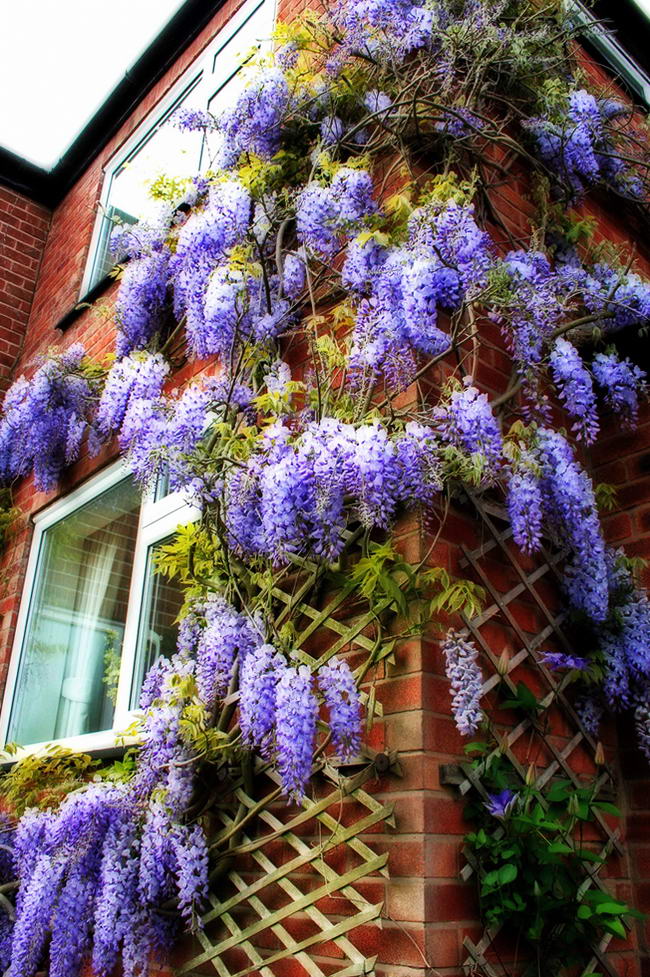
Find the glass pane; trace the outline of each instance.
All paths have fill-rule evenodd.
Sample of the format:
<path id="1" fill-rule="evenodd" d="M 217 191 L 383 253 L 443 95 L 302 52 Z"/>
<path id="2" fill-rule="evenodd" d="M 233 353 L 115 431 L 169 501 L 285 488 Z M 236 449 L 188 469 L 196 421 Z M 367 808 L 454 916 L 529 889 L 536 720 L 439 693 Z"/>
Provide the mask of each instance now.
<path id="1" fill-rule="evenodd" d="M 118 218 L 121 223 L 134 223 L 138 220 L 154 220 L 164 204 L 150 196 L 149 187 L 161 176 L 181 180 L 195 175 L 198 171 L 203 137 L 201 132 L 182 132 L 168 120 L 180 106 L 191 108 L 204 108 L 200 85 L 194 84 L 156 124 L 129 158 L 114 174 L 112 178 L 93 267 L 89 288 L 98 283 L 111 269 L 120 257 L 111 255 L 109 245 L 111 234 L 115 225 L 113 219 Z"/>
<path id="2" fill-rule="evenodd" d="M 140 621 L 131 699 L 131 709 L 137 707 L 144 678 L 150 667 L 161 656 L 170 658 L 176 650 L 178 628 L 176 619 L 183 602 L 183 592 L 177 579 L 171 580 L 154 571 L 156 550 L 172 540 L 172 536 L 149 548 L 147 560 L 143 606 Z"/>
<path id="3" fill-rule="evenodd" d="M 111 729 L 140 508 L 140 494 L 130 476 L 43 532 L 7 739 L 23 745 Z"/>

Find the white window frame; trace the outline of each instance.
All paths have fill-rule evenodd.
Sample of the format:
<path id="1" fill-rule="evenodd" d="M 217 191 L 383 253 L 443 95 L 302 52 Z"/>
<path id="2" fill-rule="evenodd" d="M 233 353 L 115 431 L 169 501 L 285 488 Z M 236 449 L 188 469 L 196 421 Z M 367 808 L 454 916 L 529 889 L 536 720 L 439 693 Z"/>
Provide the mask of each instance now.
<path id="1" fill-rule="evenodd" d="M 83 299 L 99 281 L 93 278 L 113 183 L 121 168 L 133 159 L 189 93 L 199 89 L 203 108 L 207 109 L 209 101 L 238 73 L 241 65 L 233 56 L 250 48 L 257 40 L 261 41 L 261 51 L 268 47 L 275 22 L 277 0 L 248 0 L 241 9 L 230 19 L 167 93 L 148 114 L 144 120 L 104 166 L 104 179 L 83 278 L 78 298 Z M 259 27 L 247 38 L 246 27 L 260 8 L 265 8 L 263 38 L 259 38 Z M 225 51 L 233 40 L 235 45 L 229 52 Z"/>
<path id="2" fill-rule="evenodd" d="M 38 752 L 52 743 L 82 753 L 116 746 L 121 733 L 131 724 L 138 714 L 130 705 L 138 638 L 147 590 L 147 571 L 150 548 L 173 534 L 178 527 L 198 519 L 201 511 L 190 503 L 184 492 L 174 492 L 155 500 L 153 493 L 143 493 L 133 556 L 133 564 L 123 639 L 120 671 L 112 729 L 78 735 L 40 743 L 21 744 L 21 755 Z M 30 619 L 30 611 L 36 586 L 44 532 L 128 477 L 129 472 L 121 460 L 88 479 L 81 487 L 33 516 L 34 529 L 0 716 L 0 735 L 2 744 L 6 744 L 14 698 L 17 690 L 21 659 Z"/>

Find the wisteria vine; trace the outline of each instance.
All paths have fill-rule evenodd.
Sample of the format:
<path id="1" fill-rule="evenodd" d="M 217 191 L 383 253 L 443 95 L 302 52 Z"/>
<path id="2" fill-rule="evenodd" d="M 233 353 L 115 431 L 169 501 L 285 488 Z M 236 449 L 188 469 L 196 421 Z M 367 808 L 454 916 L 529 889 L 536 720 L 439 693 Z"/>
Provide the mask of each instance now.
<path id="1" fill-rule="evenodd" d="M 623 554 L 607 548 L 582 447 L 596 441 L 604 411 L 633 428 L 646 390 L 644 371 L 616 351 L 617 334 L 650 324 L 650 283 L 605 249 L 577 242 L 562 209 L 597 193 L 616 193 L 631 210 L 646 207 L 648 179 L 643 127 L 623 102 L 586 89 L 572 62 L 570 30 L 554 10 L 523 0 L 447 0 L 419 5 L 408 0 L 337 0 L 325 14 L 279 26 L 274 56 L 263 60 L 231 108 L 218 117 L 182 109 L 168 123 L 203 135 L 211 164 L 161 205 L 158 222 L 116 228 L 112 245 L 123 266 L 115 303 L 115 358 L 111 364 L 94 365 L 78 342 L 53 354 L 9 389 L 0 419 L 0 476 L 5 484 L 32 474 L 39 490 L 52 491 L 65 466 L 114 442 L 145 491 L 162 477 L 200 508 L 201 518 L 161 560 L 161 571 L 180 577 L 186 592 L 176 655 L 156 662 L 143 684 L 135 766 L 125 781 L 99 780 L 71 793 L 57 809 L 28 810 L 8 834 L 12 860 L 2 870 L 20 883 L 11 916 L 0 911 L 0 964 L 14 977 L 33 977 L 47 955 L 51 975 L 76 977 L 85 959 L 107 977 L 120 957 L 125 975 L 146 974 L 149 957 L 166 953 L 180 921 L 198 927 L 212 868 L 196 786 L 205 765 L 227 770 L 254 757 L 277 770 L 287 803 L 301 801 L 323 756 L 352 760 L 362 752 L 363 681 L 381 653 L 360 666 L 340 655 L 319 663 L 295 643 L 295 624 L 273 595 L 307 564 L 316 568 L 317 583 L 340 581 L 351 553 L 357 595 L 383 602 L 376 621 L 404 610 L 401 589 L 383 568 L 396 554 L 380 547 L 403 512 L 442 510 L 468 486 L 505 499 L 515 543 L 530 555 L 546 543 L 564 551 L 564 596 L 585 641 L 582 655 L 546 654 L 547 666 L 574 672 L 582 687 L 576 708 L 594 734 L 604 705 L 633 712 L 642 749 L 650 758 L 650 606 Z M 454 718 L 462 735 L 473 735 L 482 723 L 482 677 L 477 651 L 465 633 L 450 629 L 443 643 Z M 515 236 L 500 210 L 498 187 L 524 167 L 545 203 L 525 240 Z M 481 353 L 496 348 L 512 360 L 510 382 L 482 383 Z M 196 378 L 179 390 L 171 389 L 179 346 L 196 364 Z M 495 799 L 494 816 L 503 816 L 512 800 Z"/>

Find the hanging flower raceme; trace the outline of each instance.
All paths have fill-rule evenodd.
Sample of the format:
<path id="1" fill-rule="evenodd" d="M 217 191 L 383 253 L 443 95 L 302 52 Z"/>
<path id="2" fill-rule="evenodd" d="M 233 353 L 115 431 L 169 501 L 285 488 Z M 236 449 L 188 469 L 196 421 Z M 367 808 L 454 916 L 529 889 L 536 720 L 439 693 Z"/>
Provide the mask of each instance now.
<path id="1" fill-rule="evenodd" d="M 608 615 L 609 597 L 606 552 L 591 481 L 577 461 L 570 445 L 560 433 L 543 427 L 538 433 L 539 459 L 542 470 L 541 486 L 546 524 L 560 546 L 569 548 L 569 557 L 565 573 L 565 583 L 571 604 L 597 622 L 603 622 Z"/>
<path id="2" fill-rule="evenodd" d="M 473 735 L 478 729 L 483 717 L 480 701 L 483 694 L 483 677 L 478 661 L 478 651 L 474 644 L 451 629 L 446 635 L 442 647 L 445 660 L 445 669 L 453 693 L 452 710 L 457 728 L 463 736 Z"/>
<path id="3" fill-rule="evenodd" d="M 262 626 L 259 621 L 251 620 L 239 613 L 221 596 L 210 594 L 206 600 L 193 605 L 191 610 L 185 618 L 179 636 L 179 651 L 185 654 L 193 654 L 196 660 L 195 673 L 199 696 L 209 709 L 214 709 L 219 699 L 225 695 L 231 682 L 235 666 L 243 667 L 246 659 L 262 642 Z"/>
<path id="4" fill-rule="evenodd" d="M 54 488 L 64 467 L 78 459 L 96 397 L 94 386 L 84 368 L 85 350 L 81 344 L 74 344 L 65 352 L 47 359 L 30 380 L 21 376 L 6 393 L 0 423 L 0 480 L 6 482 L 33 472 L 36 486 L 45 492 Z"/>
<path id="5" fill-rule="evenodd" d="M 452 390 L 447 405 L 435 409 L 434 413 L 438 420 L 445 440 L 462 451 L 472 455 L 478 455 L 485 459 L 488 474 L 495 474 L 503 461 L 503 441 L 497 420 L 492 412 L 487 395 L 481 394 L 475 386 L 467 385 Z"/>
<path id="6" fill-rule="evenodd" d="M 591 375 L 584 365 L 578 352 L 573 344 L 559 337 L 551 350 L 549 360 L 553 377 L 566 410 L 574 419 L 572 430 L 577 433 L 582 440 L 589 444 L 593 442 L 598 434 L 599 424 L 596 406 L 596 400 Z"/>
<path id="7" fill-rule="evenodd" d="M 207 378 L 189 385 L 180 396 L 130 397 L 118 435 L 119 443 L 124 452 L 127 466 L 142 485 L 148 485 L 161 476 L 167 476 L 171 490 L 192 489 L 199 498 L 211 498 L 214 488 L 206 480 L 202 466 L 193 464 L 193 454 L 205 438 L 210 424 L 211 411 L 244 410 L 250 405 L 251 393 L 243 384 L 234 385 L 215 378 Z"/>
<path id="8" fill-rule="evenodd" d="M 514 539 L 518 546 L 527 553 L 531 553 L 539 549 L 543 530 L 543 501 L 540 480 L 540 470 L 531 454 L 524 454 L 508 480 L 507 489 L 507 505 Z"/>
<path id="9" fill-rule="evenodd" d="M 344 531 L 349 520 L 357 519 L 367 527 L 388 527 L 400 505 L 429 504 L 441 487 L 439 443 L 432 430 L 421 425 L 409 425 L 402 435 L 391 438 L 380 424 L 352 426 L 326 417 L 320 422 L 312 422 L 294 442 L 287 428 L 280 426 L 268 431 L 260 443 L 260 449 L 250 457 L 245 468 L 235 467 L 226 475 L 223 515 L 231 546 L 244 557 L 267 557 L 277 564 L 283 563 L 294 553 L 332 560 L 339 555 L 345 543 Z"/>
<path id="10" fill-rule="evenodd" d="M 299 240 L 321 258 L 331 258 L 341 246 L 341 235 L 350 236 L 359 232 L 368 218 L 376 212 L 377 208 L 372 196 L 373 192 L 372 178 L 366 170 L 341 167 L 337 172 L 328 186 L 315 182 L 309 183 L 302 191 L 297 201 L 296 222 Z"/>
<path id="11" fill-rule="evenodd" d="M 441 313 L 456 311 L 464 301 L 472 301 L 485 285 L 492 260 L 490 238 L 476 224 L 472 208 L 452 201 L 443 207 L 427 205 L 415 211 L 409 221 L 407 242 L 401 247 L 387 248 L 370 239 L 353 241 L 348 250 L 342 273 L 343 282 L 358 294 L 359 302 L 350 360 L 351 368 L 362 374 L 384 374 L 391 383 L 399 388 L 407 385 L 416 371 L 414 351 L 433 357 L 441 355 L 450 348 L 451 338 L 440 326 Z"/>
<path id="12" fill-rule="evenodd" d="M 583 302 L 587 310 L 599 317 L 599 326 L 608 334 L 633 326 L 643 327 L 650 323 L 650 283 L 633 272 L 625 272 L 604 263 L 597 263 L 582 279 Z"/>
<path id="13" fill-rule="evenodd" d="M 620 416 L 624 424 L 629 427 L 636 427 L 639 408 L 639 395 L 646 392 L 646 373 L 628 359 L 621 360 L 614 352 L 596 354 L 592 362 L 592 371 L 600 388 L 603 392 L 605 403 Z"/>
<path id="14" fill-rule="evenodd" d="M 538 154 L 555 178 L 563 182 L 574 199 L 583 195 L 587 188 L 599 182 L 608 184 L 627 197 L 638 198 L 643 195 L 643 186 L 638 174 L 617 155 L 614 134 L 609 122 L 612 118 L 625 112 L 622 106 L 609 100 L 598 100 L 584 88 L 569 93 L 564 111 L 551 118 L 536 118 L 527 120 L 525 126 L 532 137 Z"/>
<path id="15" fill-rule="evenodd" d="M 169 365 L 159 353 L 154 354 L 144 352 L 132 354 L 116 361 L 108 373 L 97 408 L 93 426 L 98 440 L 104 440 L 121 429 L 127 412 L 131 403 L 138 400 L 154 400 L 160 397 L 164 382 L 169 372 Z"/>
<path id="16" fill-rule="evenodd" d="M 517 363 L 521 375 L 526 376 L 530 385 L 532 379 L 531 374 L 539 367 L 547 343 L 560 322 L 563 310 L 561 295 L 564 288 L 553 271 L 547 258 L 543 253 L 535 251 L 518 251 L 508 253 L 501 266 L 507 277 L 510 296 L 502 309 L 497 308 L 497 316 L 501 323 L 505 338 Z M 534 399 L 535 385 L 532 390 Z"/>
<path id="17" fill-rule="evenodd" d="M 217 162 L 221 167 L 232 167 L 243 153 L 251 154 L 268 159 L 278 150 L 282 131 L 281 125 L 290 103 L 290 91 L 284 72 L 276 67 L 269 67 L 258 72 L 231 107 L 227 108 L 215 121 L 222 140 Z"/>
<path id="18" fill-rule="evenodd" d="M 401 60 L 412 51 L 426 46 L 431 42 L 435 21 L 443 15 L 439 6 L 417 6 L 406 0 L 338 0 L 331 14 L 333 22 L 342 36 L 341 50 L 334 54 L 330 68 L 331 73 L 340 69 L 349 55 L 354 52 L 371 53 L 374 57 Z"/>
<path id="19" fill-rule="evenodd" d="M 239 714 L 243 739 L 248 746 L 257 749 L 266 760 L 276 763 L 285 794 L 298 801 L 303 796 L 312 768 L 316 739 L 319 702 L 316 691 L 321 691 L 327 710 L 335 753 L 344 760 L 358 754 L 361 743 L 361 705 L 357 684 L 347 663 L 340 659 L 331 659 L 313 675 L 308 666 L 291 664 L 269 644 L 262 644 L 245 657 L 240 673 Z"/>

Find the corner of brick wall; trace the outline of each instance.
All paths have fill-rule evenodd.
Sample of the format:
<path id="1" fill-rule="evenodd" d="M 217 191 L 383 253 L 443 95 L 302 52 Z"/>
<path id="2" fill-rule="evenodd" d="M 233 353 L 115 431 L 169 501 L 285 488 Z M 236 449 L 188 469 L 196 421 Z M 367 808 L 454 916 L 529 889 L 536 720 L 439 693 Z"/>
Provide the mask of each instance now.
<path id="1" fill-rule="evenodd" d="M 592 473 L 595 483 L 604 482 L 617 488 L 617 505 L 613 512 L 604 518 L 605 531 L 610 545 L 624 548 L 627 555 L 647 559 L 648 565 L 640 574 L 643 585 L 650 589 L 650 404 L 646 403 L 641 409 L 638 426 L 635 430 L 621 431 L 619 419 L 609 418 L 603 423 L 601 438 L 592 451 Z M 650 911 L 650 761 L 643 756 L 636 745 L 636 736 L 632 721 L 626 715 L 618 723 L 619 760 L 623 812 L 625 816 L 625 839 L 629 858 L 633 905 L 643 911 Z M 644 919 L 637 924 L 639 961 L 642 977 L 650 977 L 650 919 Z"/>

